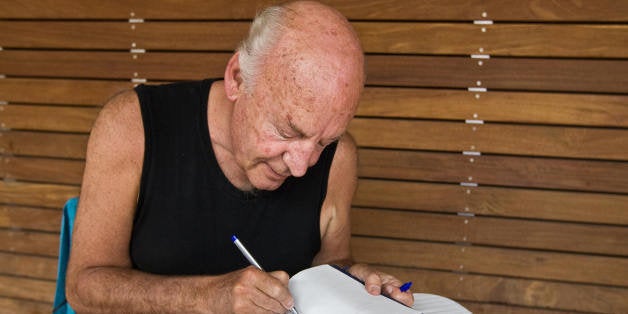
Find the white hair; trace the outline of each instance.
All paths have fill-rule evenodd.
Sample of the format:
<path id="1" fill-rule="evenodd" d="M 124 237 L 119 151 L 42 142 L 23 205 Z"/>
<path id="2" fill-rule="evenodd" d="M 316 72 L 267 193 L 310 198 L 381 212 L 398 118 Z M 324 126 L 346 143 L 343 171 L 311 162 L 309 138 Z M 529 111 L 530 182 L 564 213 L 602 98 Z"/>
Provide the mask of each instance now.
<path id="1" fill-rule="evenodd" d="M 250 94 L 253 90 L 256 83 L 256 78 L 260 73 L 261 68 L 265 58 L 269 53 L 279 38 L 282 32 L 285 28 L 285 21 L 284 17 L 287 9 L 281 6 L 271 6 L 259 12 L 253 21 L 249 31 L 248 37 L 242 41 L 236 51 L 240 53 L 238 60 L 240 65 L 241 75 L 245 91 Z"/>

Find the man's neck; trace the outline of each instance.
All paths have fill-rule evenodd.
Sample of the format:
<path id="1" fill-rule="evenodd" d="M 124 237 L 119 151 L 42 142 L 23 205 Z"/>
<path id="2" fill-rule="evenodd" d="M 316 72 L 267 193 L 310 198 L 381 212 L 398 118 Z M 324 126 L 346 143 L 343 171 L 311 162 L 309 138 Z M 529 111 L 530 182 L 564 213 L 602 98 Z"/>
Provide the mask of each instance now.
<path id="1" fill-rule="evenodd" d="M 237 188 L 243 191 L 252 191 L 253 187 L 249 181 L 244 170 L 239 167 L 235 159 L 232 149 L 230 131 L 231 116 L 233 108 L 233 104 L 226 96 L 224 88 L 224 81 L 216 81 L 211 86 L 208 99 L 207 119 L 211 145 L 220 168 L 230 182 Z"/>

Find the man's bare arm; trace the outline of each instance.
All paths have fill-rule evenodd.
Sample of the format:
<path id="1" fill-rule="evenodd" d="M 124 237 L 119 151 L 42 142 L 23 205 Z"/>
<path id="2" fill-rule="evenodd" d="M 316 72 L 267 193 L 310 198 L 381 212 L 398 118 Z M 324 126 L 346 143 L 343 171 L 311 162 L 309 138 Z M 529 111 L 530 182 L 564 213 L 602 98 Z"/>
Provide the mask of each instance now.
<path id="1" fill-rule="evenodd" d="M 321 249 L 315 258 L 313 264 L 315 265 L 327 263 L 348 266 L 351 273 L 365 282 L 365 287 L 369 293 L 376 294 L 384 293 L 410 306 L 414 300 L 411 292 L 401 292 L 399 288 L 402 283 L 395 277 L 377 270 L 365 264 L 354 264 L 350 252 L 350 240 L 351 236 L 350 225 L 350 213 L 352 200 L 357 187 L 357 148 L 353 139 L 348 133 L 340 139 L 330 173 L 327 194 L 321 213 Z"/>
<path id="2" fill-rule="evenodd" d="M 71 255 L 68 267 L 66 292 L 70 305 L 79 313 L 210 313 L 239 312 L 243 313 L 282 312 L 291 307 L 293 302 L 286 287 L 288 278 L 287 273 L 279 272 L 267 274 L 253 268 L 249 268 L 219 276 L 158 276 L 132 269 L 129 250 L 133 218 L 138 195 L 144 151 L 144 134 L 137 95 L 131 90 L 115 97 L 103 108 L 93 128 L 87 151 L 87 158 L 72 244 Z"/>

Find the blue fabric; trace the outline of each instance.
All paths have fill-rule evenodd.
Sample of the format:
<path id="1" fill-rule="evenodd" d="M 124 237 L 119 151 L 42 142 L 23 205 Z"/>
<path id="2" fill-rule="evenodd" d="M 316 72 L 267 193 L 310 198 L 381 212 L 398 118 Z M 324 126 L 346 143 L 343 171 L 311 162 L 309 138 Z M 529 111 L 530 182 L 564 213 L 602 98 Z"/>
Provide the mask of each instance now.
<path id="1" fill-rule="evenodd" d="M 56 287 L 56 291 L 53 308 L 53 314 L 75 314 L 75 312 L 67 302 L 65 292 L 65 281 L 67 264 L 70 253 L 72 232 L 78 204 L 78 198 L 76 197 L 68 200 L 64 206 L 61 226 L 59 252 L 58 269 Z"/>

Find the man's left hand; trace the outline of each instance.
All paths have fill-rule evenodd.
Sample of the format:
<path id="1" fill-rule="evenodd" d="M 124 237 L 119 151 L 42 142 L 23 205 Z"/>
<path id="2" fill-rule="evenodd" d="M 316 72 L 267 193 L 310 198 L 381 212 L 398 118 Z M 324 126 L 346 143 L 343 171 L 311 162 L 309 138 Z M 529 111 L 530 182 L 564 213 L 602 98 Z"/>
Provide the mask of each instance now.
<path id="1" fill-rule="evenodd" d="M 374 296 L 383 293 L 408 306 L 412 306 L 414 302 L 413 293 L 409 290 L 401 293 L 400 289 L 402 282 L 393 276 L 379 271 L 365 264 L 353 264 L 348 270 L 352 275 L 364 281 L 367 292 Z"/>

